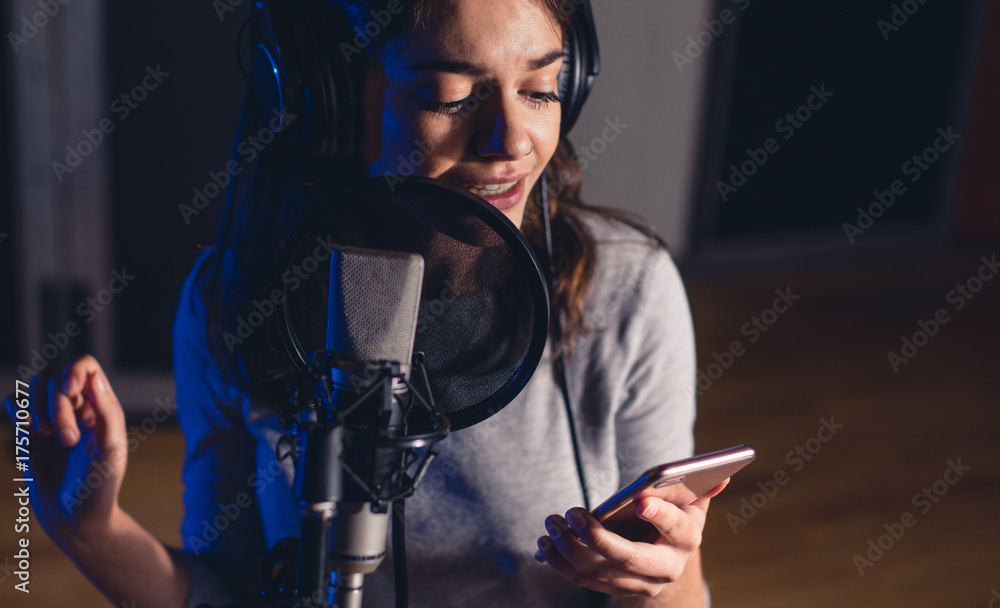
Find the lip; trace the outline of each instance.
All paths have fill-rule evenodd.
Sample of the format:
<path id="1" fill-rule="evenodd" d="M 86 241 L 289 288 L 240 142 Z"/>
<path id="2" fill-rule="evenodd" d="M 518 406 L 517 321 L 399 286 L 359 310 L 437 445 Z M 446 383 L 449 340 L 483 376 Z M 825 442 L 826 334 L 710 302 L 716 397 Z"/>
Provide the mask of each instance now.
<path id="1" fill-rule="evenodd" d="M 489 185 L 516 182 L 510 190 L 501 194 L 490 196 L 484 196 L 469 192 L 481 198 L 502 212 L 515 206 L 522 200 L 525 186 L 525 180 L 529 173 L 522 173 L 509 176 L 493 177 L 478 177 L 464 178 L 457 180 L 456 184 L 466 189 L 474 185 Z"/>

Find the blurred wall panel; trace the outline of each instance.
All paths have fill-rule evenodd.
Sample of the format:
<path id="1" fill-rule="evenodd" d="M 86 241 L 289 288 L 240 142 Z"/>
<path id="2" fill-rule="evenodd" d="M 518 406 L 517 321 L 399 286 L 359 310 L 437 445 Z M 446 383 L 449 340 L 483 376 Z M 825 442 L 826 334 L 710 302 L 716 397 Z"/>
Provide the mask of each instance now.
<path id="1" fill-rule="evenodd" d="M 114 188 L 113 193 L 114 269 L 126 269 L 133 281 L 114 301 L 114 315 L 129 330 L 116 335 L 117 367 L 132 371 L 171 369 L 171 328 L 181 282 L 203 245 L 213 242 L 216 217 L 225 197 L 217 188 L 195 215 L 182 215 L 181 208 L 221 174 L 231 156 L 232 139 L 239 117 L 245 84 L 237 64 L 237 33 L 249 12 L 250 2 L 207 2 L 191 0 L 163 3 L 111 0 L 109 13 L 110 43 L 110 111 L 117 125 L 113 137 Z"/>
<path id="2" fill-rule="evenodd" d="M 969 138 L 964 121 L 969 89 L 969 69 L 975 52 L 982 1 L 873 3 L 859 0 L 820 4 L 778 0 L 753 4 L 740 14 L 739 37 L 724 39 L 714 59 L 695 237 L 699 258 L 729 260 L 753 257 L 793 259 L 805 253 L 839 256 L 860 253 L 871 247 L 918 245 L 943 241 L 947 231 L 947 206 L 954 189 L 954 169 Z"/>
<path id="3" fill-rule="evenodd" d="M 104 2 L 69 3 L 17 0 L 8 4 L 11 30 L 7 38 L 12 56 L 11 98 L 13 121 L 13 205 L 17 222 L 10 234 L 16 249 L 18 309 L 15 316 L 21 344 L 17 354 L 18 376 L 25 377 L 60 365 L 84 350 L 110 360 L 112 318 L 108 315 L 90 316 L 79 307 L 86 307 L 89 295 L 98 293 L 106 284 L 110 265 L 108 259 L 108 139 L 102 129 L 105 82 Z"/>
<path id="4" fill-rule="evenodd" d="M 705 83 L 711 61 L 710 55 L 718 40 L 735 37 L 735 15 L 745 0 L 716 9 L 712 0 L 630 0 L 626 2 L 592 0 L 601 53 L 601 71 L 588 102 L 570 136 L 584 166 L 584 199 L 593 204 L 622 208 L 643 215 L 665 237 L 674 255 L 681 255 L 688 246 L 693 184 L 697 162 Z M 733 19 L 723 19 L 722 10 L 728 10 Z"/>
<path id="5" fill-rule="evenodd" d="M 11 111 L 13 100 L 12 70 L 13 58 L 12 50 L 5 48 L 0 55 L 0 277 L 4 282 L 5 293 L 11 295 L 0 299 L 0 334 L 6 337 L 0 343 L 0 366 L 11 367 L 15 365 L 21 337 L 16 330 L 15 316 L 19 298 L 11 296 L 17 293 L 18 277 L 12 233 L 15 222 L 13 171 L 13 157 L 14 153 L 13 130 L 14 121 Z M 0 10 L 0 32 L 10 32 L 13 18 L 9 9 Z"/>

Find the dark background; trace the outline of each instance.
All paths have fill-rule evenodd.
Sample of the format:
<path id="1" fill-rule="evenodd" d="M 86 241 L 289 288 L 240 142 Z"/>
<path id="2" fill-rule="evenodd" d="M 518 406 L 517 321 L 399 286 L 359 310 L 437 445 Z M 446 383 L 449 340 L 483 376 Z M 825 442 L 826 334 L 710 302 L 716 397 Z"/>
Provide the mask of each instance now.
<path id="1" fill-rule="evenodd" d="M 705 372 L 737 340 L 747 349 L 698 397 L 697 452 L 751 442 L 759 455 L 711 505 L 703 549 L 706 576 L 718 607 L 795 608 L 985 606 L 998 592 L 996 505 L 1000 499 L 998 395 L 1000 277 L 990 281 L 958 312 L 944 298 L 1000 250 L 1000 119 L 1000 3 L 929 0 L 886 42 L 876 26 L 902 1 L 817 3 L 757 0 L 711 47 L 690 246 L 680 261 L 696 327 L 699 371 Z M 114 0 L 108 7 L 109 100 L 140 80 L 148 64 L 172 74 L 110 138 L 112 157 L 112 265 L 146 278 L 114 299 L 116 358 L 110 365 L 117 390 L 145 370 L 167 379 L 171 352 L 170 328 L 181 281 L 203 244 L 212 243 L 221 196 L 187 225 L 178 209 L 228 161 L 243 94 L 234 41 L 250 2 L 219 19 L 211 2 L 135 3 Z M 177 545 L 184 439 L 177 427 L 166 422 L 131 455 L 122 506 L 163 541 Z M 35 527 L 31 533 L 35 596 L 22 598 L 1 566 L 0 594 L 13 605 L 106 605 L 68 559 Z M 790 141 L 778 136 L 781 149 L 725 203 L 714 185 L 774 132 L 774 122 L 806 101 L 813 85 L 836 93 Z M 852 561 L 905 512 L 913 512 L 912 495 L 937 481 L 955 458 L 973 468 L 861 577 Z M 12 116 L 9 87 L 0 85 L 0 234 L 14 224 Z M 842 227 L 895 179 L 904 179 L 909 190 L 872 228 L 850 245 Z M 931 144 L 937 128 L 951 125 L 963 138 L 915 185 L 899 172 L 902 162 Z M 0 299 L 0 370 L 15 364 L 28 346 L 10 339 L 19 327 L 17 294 L 9 286 Z M 943 307 L 952 318 L 911 360 L 893 370 L 886 357 Z M 753 344 L 740 329 L 772 304 L 779 288 L 802 298 Z M 783 457 L 815 436 L 821 419 L 834 419 L 845 428 L 798 472 Z M 778 470 L 794 474 L 738 531 L 730 521 Z M 16 285 L 16 234 L 0 243 L 0 270 L 7 286 Z M 14 546 L 13 529 L 0 528 L 0 566 Z M 3 49 L 0 84 L 11 80 L 11 52 Z M 14 519 L 15 502 L 0 499 L 0 522 Z M 162 396 L 142 381 L 132 395 Z M 9 456 L 0 465 L 8 479 L 16 476 Z M 0 423 L 0 444 L 9 445 L 10 427 Z M 7 11 L 0 11 L 0 32 L 10 31 Z M 735 3 L 720 0 L 709 15 Z M 141 409 L 128 424 L 143 423 Z M 676 69 L 665 56 L 663 70 Z"/>
<path id="2" fill-rule="evenodd" d="M 755 3 L 739 16 L 734 35 L 724 35 L 714 44 L 703 130 L 705 134 L 690 249 L 682 262 L 692 270 L 718 250 L 747 254 L 776 243 L 786 243 L 783 263 L 812 250 L 817 242 L 830 243 L 825 259 L 851 258 L 890 237 L 911 237 L 909 244 L 945 246 L 963 238 L 949 221 L 956 213 L 954 170 L 963 146 L 950 150 L 915 184 L 900 172 L 901 163 L 931 144 L 939 127 L 965 131 L 972 72 L 977 64 L 981 4 L 973 1 L 928 2 L 886 41 L 876 23 L 891 16 L 891 6 L 859 0 L 822 4 L 782 1 Z M 229 160 L 245 84 L 236 63 L 235 36 L 248 10 L 248 1 L 218 18 L 211 2 L 137 3 L 115 0 L 108 9 L 110 74 L 107 99 L 135 84 L 150 64 L 171 74 L 112 135 L 113 266 L 153 280 L 143 280 L 141 288 L 124 290 L 114 305 L 116 367 L 126 370 L 170 369 L 170 325 L 180 283 L 202 246 L 212 242 L 222 194 L 186 225 L 178 209 Z M 903 179 L 908 190 L 859 241 L 862 247 L 849 247 L 842 224 L 857 221 L 857 207 L 869 205 L 874 189 L 886 190 L 894 179 Z M 776 137 L 781 148 L 724 203 L 715 184 L 730 177 L 730 166 L 746 160 L 746 148 L 759 148 L 768 137 Z M 835 93 L 789 141 L 774 130 L 776 121 L 805 102 L 813 85 Z M 0 195 L 11 200 L 11 137 L 4 137 L 0 146 Z M 6 297 L 0 305 L 0 319 L 5 335 L 16 336 L 16 299 Z M 0 271 L 13 279 L 17 265 L 11 244 L 0 243 Z M 15 339 L 0 344 L 0 364 L 16 364 L 16 355 L 27 348 Z M 11 226 L 13 209 L 5 204 L 0 212 L 0 225 Z M 0 110 L 10 107 L 9 95 L 1 95 Z M 88 344 L 78 343 L 69 351 L 86 352 Z M 4 110 L 4 127 L 10 129 L 12 115 Z M 10 70 L 10 53 L 5 54 L 4 70 Z M 735 5 L 721 0 L 718 10 Z"/>
<path id="3" fill-rule="evenodd" d="M 768 137 L 776 138 L 781 148 L 724 203 L 714 185 L 700 209 L 718 204 L 718 216 L 705 218 L 702 237 L 721 240 L 744 236 L 769 236 L 800 231 L 835 230 L 857 217 L 856 206 L 871 203 L 873 190 L 887 190 L 892 179 L 903 179 L 909 190 L 871 233 L 876 234 L 916 225 L 931 228 L 940 222 L 944 201 L 939 188 L 947 176 L 948 154 L 915 184 L 899 170 L 903 162 L 932 144 L 937 128 L 960 125 L 966 75 L 974 33 L 971 19 L 975 1 L 928 2 L 886 39 L 875 24 L 891 14 L 882 2 L 854 1 L 818 4 L 789 1 L 757 3 L 743 15 L 729 94 L 730 113 L 715 117 L 729 126 L 724 138 L 722 163 L 707 162 L 706 173 L 723 172 L 717 179 L 729 180 L 732 166 L 747 160 L 747 148 L 758 149 Z M 776 132 L 775 122 L 805 103 L 812 87 L 823 86 L 835 94 L 788 138 L 789 131 Z"/>

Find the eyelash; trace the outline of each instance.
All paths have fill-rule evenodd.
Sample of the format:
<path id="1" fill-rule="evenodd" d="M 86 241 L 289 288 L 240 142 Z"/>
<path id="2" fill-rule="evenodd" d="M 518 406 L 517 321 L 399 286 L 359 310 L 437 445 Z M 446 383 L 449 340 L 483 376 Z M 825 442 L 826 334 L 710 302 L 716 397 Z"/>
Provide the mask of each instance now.
<path id="1" fill-rule="evenodd" d="M 473 98 L 473 94 L 455 102 L 439 102 L 418 97 L 425 110 L 435 116 L 454 116 L 464 109 L 469 100 Z M 534 110 L 539 110 L 545 107 L 552 102 L 557 102 L 561 103 L 561 100 L 555 92 L 547 92 L 543 93 L 532 93 L 526 101 L 528 107 Z"/>

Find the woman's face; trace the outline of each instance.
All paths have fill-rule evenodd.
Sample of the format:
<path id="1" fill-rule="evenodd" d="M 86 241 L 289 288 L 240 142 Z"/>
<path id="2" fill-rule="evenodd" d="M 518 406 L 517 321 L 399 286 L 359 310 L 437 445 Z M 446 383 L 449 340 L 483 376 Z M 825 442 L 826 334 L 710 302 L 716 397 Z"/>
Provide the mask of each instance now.
<path id="1" fill-rule="evenodd" d="M 414 38 L 399 54 L 371 67 L 364 90 L 364 123 L 360 151 L 373 176 L 394 174 L 426 176 L 456 183 L 485 199 L 520 227 L 528 195 L 556 148 L 559 138 L 561 107 L 556 97 L 557 78 L 562 62 L 562 44 L 560 26 L 541 5 L 532 0 L 454 0 L 452 11 L 438 11 L 434 24 Z"/>

